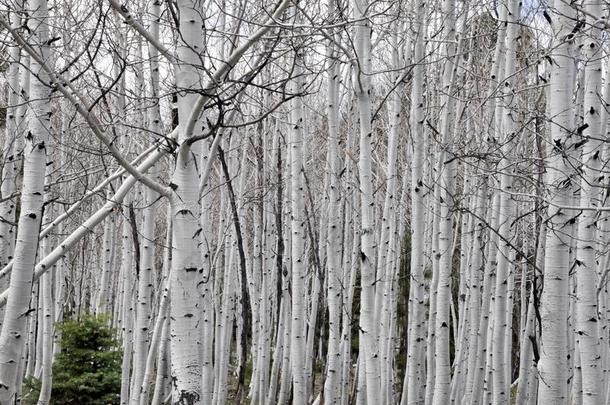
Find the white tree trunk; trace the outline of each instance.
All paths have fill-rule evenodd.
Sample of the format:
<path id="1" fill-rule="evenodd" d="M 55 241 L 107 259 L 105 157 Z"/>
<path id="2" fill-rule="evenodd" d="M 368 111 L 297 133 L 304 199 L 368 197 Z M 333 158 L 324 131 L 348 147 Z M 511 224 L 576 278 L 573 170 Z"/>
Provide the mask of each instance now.
<path id="1" fill-rule="evenodd" d="M 167 336 L 163 337 L 163 334 L 167 334 L 169 320 L 168 316 L 169 312 L 169 273 L 171 265 L 171 259 L 169 246 L 171 246 L 172 230 L 171 211 L 171 207 L 168 206 L 167 211 L 165 246 L 163 257 L 163 264 L 161 282 L 162 287 L 158 293 L 159 297 L 159 307 L 150 346 L 148 352 L 146 363 L 146 367 L 141 386 L 140 405 L 147 405 L 150 399 L 149 394 L 150 385 L 153 375 L 155 360 L 157 363 L 157 378 L 164 373 L 163 363 L 165 358 L 161 359 L 161 354 L 165 352 Z M 157 385 L 161 382 L 156 380 L 155 385 L 155 393 L 157 390 Z"/>
<path id="2" fill-rule="evenodd" d="M 33 273 L 35 264 L 42 213 L 42 207 L 44 195 L 44 183 L 46 163 L 46 147 L 50 131 L 50 106 L 49 99 L 51 90 L 48 86 L 49 77 L 37 62 L 32 60 L 30 68 L 33 75 L 30 92 L 32 97 L 29 131 L 25 138 L 24 161 L 24 170 L 20 212 L 14 262 L 4 320 L 0 337 L 0 403 L 11 403 L 18 388 L 16 384 L 19 361 L 23 348 L 27 317 L 23 316 L 29 310 Z M 49 57 L 47 17 L 48 18 L 47 0 L 37 0 L 30 3 L 31 8 L 30 21 L 33 25 L 33 41 L 38 52 L 45 60 Z"/>
<path id="3" fill-rule="evenodd" d="M 416 13 L 416 36 L 413 61 L 415 65 L 413 73 L 413 81 L 411 93 L 411 115 L 410 119 L 413 143 L 413 159 L 411 169 L 411 240 L 410 287 L 409 305 L 410 311 L 407 357 L 407 366 L 403 385 L 410 388 L 407 392 L 407 397 L 401 398 L 401 405 L 415 405 L 422 402 L 421 391 L 416 388 L 424 383 L 423 379 L 425 330 L 424 271 L 425 209 L 424 196 L 425 192 L 424 183 L 424 148 L 425 144 L 424 131 L 425 108 L 424 103 L 424 68 L 423 61 L 425 49 L 424 39 L 425 23 L 424 13 L 426 5 L 422 2 L 415 5 Z"/>
<path id="4" fill-rule="evenodd" d="M 54 337 L 55 307 L 53 293 L 53 273 L 46 273 L 40 280 L 42 311 L 42 324 L 38 326 L 42 329 L 42 340 L 41 344 L 42 348 L 41 363 L 41 387 L 37 405 L 45 405 L 50 404 L 52 383 L 53 343 Z M 54 235 L 46 235 L 42 241 L 42 252 L 44 256 L 48 255 L 51 251 L 56 238 Z M 56 193 L 50 193 L 43 218 L 55 218 L 56 208 L 51 199 L 56 196 Z M 47 167 L 46 183 L 48 188 L 51 189 L 51 181 L 54 176 L 54 172 L 60 163 L 52 161 Z M 57 152 L 56 149 L 48 145 L 47 149 L 52 157 Z"/>
<path id="5" fill-rule="evenodd" d="M 121 313 L 122 338 L 124 342 L 123 347 L 123 354 L 121 372 L 121 388 L 120 397 L 121 405 L 129 403 L 130 393 L 130 384 L 131 366 L 133 354 L 134 301 L 135 295 L 133 272 L 134 273 L 135 267 L 133 251 L 134 242 L 132 238 L 132 230 L 129 218 L 130 218 L 129 208 L 124 206 L 123 211 L 122 238 L 121 271 L 122 293 L 120 297 L 122 310 Z"/>
<path id="6" fill-rule="evenodd" d="M 527 311 L 525 328 L 523 332 L 523 337 L 521 341 L 519 371 L 517 394 L 515 400 L 515 405 L 523 405 L 532 403 L 531 399 L 532 395 L 532 387 L 530 383 L 531 375 L 536 373 L 535 365 L 533 362 L 533 343 L 530 338 L 534 336 L 534 312 L 533 293 L 531 294 Z"/>
<path id="7" fill-rule="evenodd" d="M 303 143 L 303 128 L 304 120 L 303 103 L 300 97 L 296 97 L 293 102 L 291 114 L 290 148 L 291 198 L 291 254 L 292 264 L 291 280 L 292 314 L 290 355 L 293 384 L 293 402 L 306 404 L 308 400 L 308 390 L 305 373 L 305 346 L 306 342 L 305 329 L 305 318 L 306 314 L 304 298 L 307 256 L 305 249 L 306 234 L 305 229 L 305 206 L 303 157 L 302 153 Z M 299 77 L 302 67 L 303 59 L 298 54 L 295 58 L 295 79 L 293 90 L 294 94 L 299 94 L 304 90 L 302 78 Z"/>
<path id="8" fill-rule="evenodd" d="M 451 374 L 451 368 L 449 352 L 451 286 L 452 249 L 453 229 L 453 211 L 455 164 L 451 150 L 453 149 L 452 120 L 455 116 L 453 92 L 455 78 L 455 68 L 452 62 L 456 50 L 455 39 L 455 0 L 444 0 L 442 9 L 445 17 L 443 32 L 446 43 L 443 53 L 447 60 L 444 65 L 442 82 L 445 95 L 441 120 L 442 150 L 439 157 L 443 163 L 441 167 L 440 192 L 440 213 L 438 242 L 439 268 L 436 303 L 436 313 L 434 321 L 435 349 L 435 376 L 434 380 L 433 405 L 445 404 L 449 401 Z"/>
<path id="9" fill-rule="evenodd" d="M 130 395 L 132 405 L 138 405 L 140 401 L 141 390 L 145 369 L 150 340 L 151 312 L 153 277 L 155 264 L 155 221 L 157 193 L 148 187 L 145 191 L 144 202 L 145 206 L 141 231 L 140 262 L 140 269 L 137 282 L 137 300 L 135 312 L 134 339 L 134 357 L 132 369 L 132 383 L 133 391 Z"/>
<path id="10" fill-rule="evenodd" d="M 329 316 L 329 336 L 327 356 L 326 375 L 324 390 L 324 404 L 337 404 L 340 398 L 340 388 L 339 384 L 341 376 L 341 355 L 340 348 L 342 291 L 341 286 L 342 275 L 341 268 L 341 228 L 340 205 L 341 201 L 340 190 L 340 172 L 341 172 L 338 147 L 339 113 L 338 81 L 340 72 L 339 65 L 332 60 L 327 68 L 328 80 L 328 130 L 329 138 L 328 142 L 330 165 L 330 178 L 328 216 L 328 232 L 326 242 L 328 293 L 327 297 Z M 328 48 L 329 58 L 335 57 L 333 49 Z"/>
<path id="11" fill-rule="evenodd" d="M 546 160 L 547 175 L 546 179 L 549 189 L 549 201 L 546 240 L 544 274 L 544 286 L 540 302 L 540 312 L 542 327 L 539 368 L 540 375 L 538 397 L 538 404 L 565 403 L 568 399 L 567 385 L 568 353 L 568 304 L 569 268 L 569 238 L 572 230 L 571 211 L 557 207 L 570 205 L 572 192 L 571 183 L 572 163 L 568 162 L 568 155 L 573 147 L 571 137 L 572 117 L 570 105 L 571 95 L 569 81 L 572 59 L 570 54 L 573 38 L 572 30 L 575 23 L 571 16 L 574 14 L 571 6 L 561 1 L 556 1 L 553 28 L 556 40 L 552 55 L 554 62 L 551 68 L 550 89 L 549 97 L 550 103 L 550 135 L 548 156 Z"/>
<path id="12" fill-rule="evenodd" d="M 172 180 L 174 191 L 171 199 L 173 226 L 172 247 L 173 251 L 170 284 L 171 308 L 170 312 L 171 358 L 172 377 L 174 378 L 172 400 L 174 404 L 195 405 L 201 402 L 201 386 L 202 366 L 199 354 L 201 334 L 201 303 L 198 285 L 201 278 L 201 253 L 197 245 L 198 225 L 200 214 L 200 208 L 198 190 L 199 179 L 197 168 L 200 162 L 197 151 L 193 151 L 187 140 L 192 134 L 187 133 L 189 124 L 192 128 L 198 127 L 198 117 L 193 117 L 195 122 L 191 122 L 193 106 L 197 99 L 197 95 L 192 93 L 182 94 L 178 99 L 179 140 L 180 146 Z M 176 84 L 180 90 L 199 89 L 203 83 L 195 67 L 200 64 L 199 43 L 201 39 L 203 22 L 198 2 L 191 0 L 182 0 L 177 3 L 180 20 L 180 37 L 177 48 L 178 58 L 183 62 L 176 66 Z"/>
<path id="13" fill-rule="evenodd" d="M 578 234 L 576 256 L 576 332 L 577 348 L 580 352 L 580 358 L 582 378 L 582 405 L 601 405 L 605 394 L 601 376 L 602 369 L 599 332 L 600 318 L 598 314 L 597 271 L 596 231 L 599 214 L 591 210 L 583 210 L 578 219 Z M 594 1 L 585 1 L 585 8 L 592 15 L 586 17 L 592 28 L 583 48 L 585 59 L 584 108 L 584 124 L 589 125 L 583 132 L 584 136 L 591 136 L 582 148 L 582 173 L 580 197 L 580 206 L 588 206 L 595 207 L 600 205 L 599 192 L 602 158 L 602 149 L 596 134 L 601 133 L 601 112 L 604 107 L 599 96 L 602 92 L 602 78 L 600 30 L 595 17 L 602 15 L 602 5 Z"/>
<path id="14" fill-rule="evenodd" d="M 165 394 L 171 390 L 170 385 L 171 376 L 170 369 L 170 364 L 171 362 L 169 358 L 170 354 L 169 348 L 170 332 L 170 320 L 166 319 L 164 322 L 159 347 L 159 351 L 157 363 L 157 375 L 155 381 L 155 387 L 151 404 L 154 405 L 159 405 L 165 402 Z"/>
<path id="15" fill-rule="evenodd" d="M 462 401 L 464 403 L 471 403 L 473 400 L 473 396 L 478 396 L 478 393 L 473 393 L 474 378 L 477 362 L 477 354 L 480 352 L 478 334 L 479 336 L 479 323 L 481 319 L 482 306 L 481 293 L 483 280 L 481 276 L 484 268 L 483 263 L 483 235 L 485 225 L 482 220 L 485 216 L 485 206 L 487 199 L 487 179 L 483 178 L 478 187 L 476 202 L 474 206 L 475 220 L 476 223 L 473 238 L 472 253 L 470 265 L 470 293 L 468 302 L 469 310 L 468 314 L 469 318 L 468 323 L 469 332 L 468 341 L 469 348 L 466 360 L 466 365 L 467 369 L 465 381 L 464 394 Z"/>
<path id="16" fill-rule="evenodd" d="M 381 380 L 379 360 L 379 352 L 377 344 L 377 321 L 375 317 L 375 285 L 376 281 L 375 256 L 375 240 L 372 158 L 372 149 L 374 140 L 371 119 L 370 71 L 371 67 L 371 22 L 365 17 L 369 2 L 365 0 L 353 0 L 353 6 L 354 18 L 359 21 L 355 26 L 355 49 L 358 59 L 358 63 L 355 68 L 354 89 L 357 101 L 360 123 L 360 135 L 358 168 L 361 204 L 360 233 L 361 244 L 360 249 L 360 263 L 361 283 L 360 322 L 361 337 L 360 342 L 360 356 L 363 360 L 363 369 L 366 380 L 366 399 L 368 403 L 377 403 L 381 397 Z"/>
<path id="17" fill-rule="evenodd" d="M 498 131 L 502 131 L 502 158 L 498 167 L 501 172 L 500 181 L 500 205 L 498 234 L 500 238 L 497 259 L 495 292 L 494 297 L 494 324 L 492 340 L 493 382 L 493 403 L 500 405 L 508 404 L 510 393 L 510 385 L 511 381 L 507 380 L 507 366 L 506 361 L 507 353 L 511 354 L 511 347 L 506 341 L 506 334 L 508 329 L 512 329 L 512 324 L 507 323 L 506 315 L 507 309 L 512 312 L 512 308 L 508 308 L 508 293 L 507 289 L 511 266 L 509 262 L 513 256 L 512 249 L 509 244 L 511 240 L 514 206 L 510 194 L 513 188 L 510 164 L 510 155 L 518 138 L 518 118 L 516 114 L 515 85 L 516 58 L 519 30 L 520 4 L 519 0 L 507 0 L 506 8 L 507 24 L 504 48 L 506 52 L 503 85 L 503 100 L 496 108 Z"/>
<path id="18" fill-rule="evenodd" d="M 20 75 L 19 71 L 20 53 L 20 48 L 12 45 L 9 49 L 9 68 L 6 77 L 9 89 L 8 102 L 6 109 L 6 130 L 2 147 L 2 155 L 4 162 L 2 169 L 0 192 L 2 199 L 7 198 L 15 192 L 17 176 L 19 169 L 17 143 L 21 135 L 18 130 L 17 120 L 20 98 Z M 0 203 L 0 217 L 4 219 L 0 224 L 0 267 L 4 267 L 12 257 L 15 243 L 15 232 L 14 227 L 11 223 L 15 221 L 16 209 L 16 199 L 8 199 Z M 11 26 L 17 29 L 21 24 L 21 18 L 15 9 L 15 12 L 10 14 Z M 4 278 L 0 282 L 0 290 L 4 291 L 8 286 L 8 279 Z M 3 321 L 3 309 L 0 313 L 0 325 Z"/>

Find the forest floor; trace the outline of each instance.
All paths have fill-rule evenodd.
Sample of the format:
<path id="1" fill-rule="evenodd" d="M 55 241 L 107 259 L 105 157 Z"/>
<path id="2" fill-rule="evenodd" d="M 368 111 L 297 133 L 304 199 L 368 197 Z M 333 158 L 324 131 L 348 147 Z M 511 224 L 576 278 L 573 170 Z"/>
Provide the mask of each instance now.
<path id="1" fill-rule="evenodd" d="M 241 403 L 237 403 L 238 384 L 237 367 L 237 363 L 232 363 L 229 370 L 229 374 L 227 382 L 228 387 L 227 404 L 236 405 L 250 405 L 250 400 L 247 396 L 249 392 L 249 388 L 252 376 L 252 362 L 248 361 L 246 365 L 245 383 L 246 391 L 246 396 Z M 315 399 L 320 393 L 322 389 L 323 377 L 320 365 L 316 364 L 314 368 L 314 383 L 313 398 Z"/>

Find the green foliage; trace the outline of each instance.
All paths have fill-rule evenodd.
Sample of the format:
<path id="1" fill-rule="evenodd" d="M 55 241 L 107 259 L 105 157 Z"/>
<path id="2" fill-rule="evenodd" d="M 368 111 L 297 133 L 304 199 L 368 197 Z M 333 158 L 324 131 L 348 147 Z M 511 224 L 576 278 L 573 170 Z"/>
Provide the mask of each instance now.
<path id="1" fill-rule="evenodd" d="M 41 387 L 41 380 L 38 379 L 31 376 L 25 378 L 23 382 L 21 403 L 25 405 L 33 405 L 37 404 Z"/>
<path id="2" fill-rule="evenodd" d="M 431 281 L 433 276 L 432 267 L 431 265 L 425 265 L 424 269 L 423 276 L 425 280 L 429 280 Z"/>
<path id="3" fill-rule="evenodd" d="M 122 354 L 119 350 L 119 345 L 114 336 L 115 332 L 109 327 L 107 318 L 87 315 L 79 320 L 69 320 L 57 325 L 62 334 L 60 343 L 61 351 L 57 356 L 53 365 L 52 404 L 83 404 L 98 405 L 119 404 L 121 380 L 121 362 Z M 23 404 L 36 404 L 40 387 L 40 382 L 34 378 L 25 380 Z"/>

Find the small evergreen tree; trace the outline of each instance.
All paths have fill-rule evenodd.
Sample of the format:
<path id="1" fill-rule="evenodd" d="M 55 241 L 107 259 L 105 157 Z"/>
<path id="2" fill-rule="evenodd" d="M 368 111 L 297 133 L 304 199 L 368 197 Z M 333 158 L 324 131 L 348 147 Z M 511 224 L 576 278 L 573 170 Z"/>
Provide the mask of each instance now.
<path id="1" fill-rule="evenodd" d="M 106 318 L 87 315 L 79 320 L 68 320 L 56 326 L 62 333 L 60 343 L 62 350 L 57 356 L 53 366 L 52 404 L 80 404 L 101 405 L 118 404 L 120 397 L 121 375 L 121 361 L 122 353 L 118 349 L 119 345 L 114 336 L 114 330 L 108 327 Z M 26 381 L 23 399 L 24 404 L 36 404 L 40 387 L 40 382 L 32 378 Z"/>

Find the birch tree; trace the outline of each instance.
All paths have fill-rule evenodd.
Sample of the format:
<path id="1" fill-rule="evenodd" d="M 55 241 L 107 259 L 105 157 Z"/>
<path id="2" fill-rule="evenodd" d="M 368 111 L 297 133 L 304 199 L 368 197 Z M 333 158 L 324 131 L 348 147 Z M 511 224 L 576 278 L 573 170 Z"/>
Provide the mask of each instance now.
<path id="1" fill-rule="evenodd" d="M 539 368 L 540 376 L 538 399 L 539 403 L 567 401 L 567 364 L 568 360 L 567 339 L 569 256 L 569 236 L 573 227 L 571 219 L 572 212 L 562 207 L 569 206 L 572 182 L 569 155 L 570 149 L 574 147 L 571 135 L 570 86 L 566 83 L 569 76 L 571 60 L 569 52 L 574 40 L 572 14 L 572 7 L 562 2 L 556 2 L 555 7 L 557 13 L 554 17 L 553 29 L 556 42 L 553 57 L 555 63 L 551 69 L 550 86 L 550 142 L 549 158 L 546 163 L 551 205 L 548 209 L 549 221 L 547 225 L 544 272 L 544 285 L 540 302 L 540 311 L 542 326 Z"/>
<path id="2" fill-rule="evenodd" d="M 357 1 L 244 3 L 230 0 L 130 3 L 72 0 L 62 3 L 0 1 L 1 54 L 0 137 L 2 143 L 0 201 L 0 305 L 5 314 L 0 335 L 0 402 L 55 403 L 61 381 L 50 373 L 60 348 L 52 323 L 96 314 L 115 329 L 123 359 L 117 401 L 133 404 L 318 403 L 466 403 L 606 403 L 609 396 L 608 295 L 607 94 L 604 9 L 596 3 L 521 4 L 515 0 L 491 4 L 451 0 L 401 3 Z"/>
<path id="3" fill-rule="evenodd" d="M 44 194 L 44 183 L 46 163 L 46 147 L 49 138 L 51 113 L 48 101 L 51 90 L 48 75 L 36 60 L 32 60 L 30 67 L 32 74 L 30 93 L 32 98 L 28 132 L 25 137 L 24 156 L 24 170 L 21 204 L 15 248 L 15 257 L 2 329 L 0 336 L 0 402 L 7 403 L 14 401 L 17 388 L 15 384 L 18 379 L 17 373 L 25 338 L 26 319 L 23 315 L 29 310 L 32 279 L 38 246 L 38 235 L 42 218 L 42 210 Z M 49 37 L 47 1 L 42 0 L 29 4 L 31 10 L 28 28 L 33 32 L 36 50 L 45 62 L 50 56 L 48 44 Z"/>

